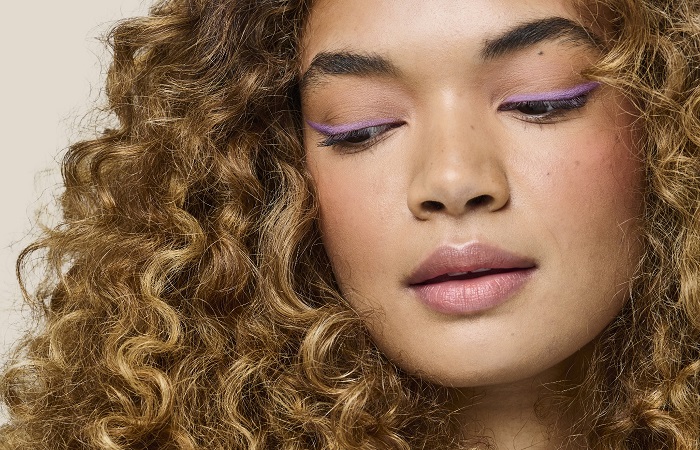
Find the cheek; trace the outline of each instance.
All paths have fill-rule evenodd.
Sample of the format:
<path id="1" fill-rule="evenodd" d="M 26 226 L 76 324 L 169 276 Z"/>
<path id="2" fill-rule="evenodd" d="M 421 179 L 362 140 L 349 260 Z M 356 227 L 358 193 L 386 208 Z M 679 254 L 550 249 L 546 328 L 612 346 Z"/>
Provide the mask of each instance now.
<path id="1" fill-rule="evenodd" d="M 629 131 L 629 123 L 622 118 L 618 118 L 614 128 L 610 128 L 610 124 L 601 123 L 599 128 L 581 134 L 576 141 L 561 149 L 565 158 L 555 159 L 542 178 L 541 184 L 533 201 L 538 205 L 537 209 L 551 219 L 546 221 L 551 229 L 556 230 L 566 227 L 570 232 L 560 234 L 571 239 L 570 245 L 581 245 L 580 251 L 601 246 L 606 238 L 618 241 L 637 227 L 637 219 L 641 213 L 643 173 L 641 162 L 632 149 L 632 141 Z M 561 243 L 566 246 L 567 238 Z"/>
<path id="2" fill-rule="evenodd" d="M 571 135 L 577 137 L 564 145 L 560 142 L 541 142 L 543 148 L 551 148 L 553 152 L 539 158 L 538 176 L 520 179 L 524 187 L 530 183 L 523 200 L 523 210 L 530 211 L 528 221 L 531 229 L 537 230 L 535 239 L 543 239 L 551 243 L 548 256 L 543 262 L 543 270 L 551 270 L 547 282 L 552 294 L 540 307 L 547 308 L 547 303 L 564 301 L 568 306 L 560 311 L 549 311 L 559 316 L 552 318 L 560 323 L 570 322 L 570 330 L 577 330 L 577 324 L 566 316 L 568 308 L 579 313 L 576 320 L 587 325 L 579 330 L 579 338 L 573 333 L 561 339 L 578 339 L 580 345 L 593 338 L 619 311 L 627 296 L 627 285 L 633 274 L 642 252 L 639 227 L 642 208 L 643 165 L 633 149 L 629 120 L 625 116 L 611 117 L 603 115 L 603 119 L 593 127 Z"/>
<path id="3" fill-rule="evenodd" d="M 391 221 L 392 212 L 396 209 L 388 207 L 390 192 L 396 191 L 397 177 L 388 177 L 382 170 L 372 166 L 353 166 L 352 171 L 343 165 L 324 164 L 313 160 L 309 167 L 315 183 L 320 207 L 320 224 L 324 245 L 331 261 L 337 279 L 342 289 L 346 292 L 349 285 L 353 285 L 352 274 L 357 271 L 350 269 L 361 267 L 363 271 L 381 271 L 387 262 L 374 251 L 368 251 L 367 244 L 381 242 L 387 233 L 386 224 Z"/>

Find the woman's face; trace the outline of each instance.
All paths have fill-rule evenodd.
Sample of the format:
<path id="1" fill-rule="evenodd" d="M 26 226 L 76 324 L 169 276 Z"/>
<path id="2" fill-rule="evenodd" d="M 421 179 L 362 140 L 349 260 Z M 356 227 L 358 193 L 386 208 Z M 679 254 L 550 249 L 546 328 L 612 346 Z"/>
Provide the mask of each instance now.
<path id="1" fill-rule="evenodd" d="M 318 0 L 313 7 L 304 38 L 301 92 L 307 165 L 318 190 L 323 240 L 340 288 L 353 307 L 363 315 L 378 347 L 403 369 L 449 386 L 478 386 L 515 381 L 560 370 L 563 362 L 598 335 L 619 311 L 639 255 L 638 226 L 641 179 L 640 164 L 631 147 L 631 119 L 620 96 L 611 89 L 586 80 L 581 74 L 597 57 L 595 40 L 575 9 L 565 0 Z"/>

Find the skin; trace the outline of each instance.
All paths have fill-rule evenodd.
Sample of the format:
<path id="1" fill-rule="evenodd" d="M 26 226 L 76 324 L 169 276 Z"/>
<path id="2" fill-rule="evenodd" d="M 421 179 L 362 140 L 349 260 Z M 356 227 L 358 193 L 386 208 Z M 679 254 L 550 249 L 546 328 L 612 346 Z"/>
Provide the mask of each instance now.
<path id="1" fill-rule="evenodd" d="M 433 1 L 321 0 L 314 4 L 304 37 L 302 73 L 320 52 L 349 52 L 380 54 L 398 69 L 397 73 L 365 75 L 324 75 L 302 89 L 302 112 L 305 120 L 330 127 L 390 118 L 399 124 L 365 145 L 351 147 L 318 145 L 327 137 L 310 126 L 305 127 L 306 164 L 315 183 L 321 209 L 320 223 L 324 244 L 343 294 L 365 319 L 377 346 L 402 369 L 454 389 L 455 407 L 464 411 L 465 432 L 490 435 L 500 448 L 558 448 L 562 437 L 534 414 L 534 406 L 546 382 L 559 381 L 618 312 L 626 299 L 627 285 L 639 258 L 638 221 L 641 205 L 641 165 L 632 148 L 631 114 L 620 96 L 604 85 L 592 91 L 584 107 L 566 112 L 544 122 L 522 112 L 497 110 L 508 97 L 565 90 L 589 81 L 581 75 L 598 56 L 593 48 L 560 40 L 548 40 L 486 61 L 480 54 L 485 41 L 526 20 L 556 16 L 578 21 L 580 16 L 568 1 L 540 0 L 523 1 L 507 0 Z M 536 266 L 528 281 L 503 303 L 478 313 L 446 314 L 427 307 L 405 281 L 439 245 L 459 246 L 472 243 L 484 243 L 533 260 Z M 479 404 L 465 407 L 474 395 Z M 565 429 L 566 421 L 561 418 L 557 427 Z"/>

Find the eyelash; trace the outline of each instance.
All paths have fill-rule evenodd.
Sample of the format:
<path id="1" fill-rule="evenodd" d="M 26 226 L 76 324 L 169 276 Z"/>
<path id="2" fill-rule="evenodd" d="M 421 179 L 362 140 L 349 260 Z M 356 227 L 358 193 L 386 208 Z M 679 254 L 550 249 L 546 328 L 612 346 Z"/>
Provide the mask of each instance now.
<path id="1" fill-rule="evenodd" d="M 518 111 L 521 115 L 522 120 L 535 123 L 553 123 L 561 116 L 572 110 L 583 108 L 587 102 L 590 92 L 588 92 L 571 98 L 555 100 L 531 100 L 503 103 L 496 109 L 500 111 Z M 335 147 L 344 150 L 349 153 L 367 148 L 375 144 L 383 138 L 385 133 L 404 124 L 403 122 L 398 122 L 371 126 L 334 134 L 329 134 L 317 144 L 321 147 Z"/>
<path id="2" fill-rule="evenodd" d="M 379 141 L 384 138 L 386 132 L 398 127 L 404 124 L 404 122 L 399 122 L 395 123 L 390 123 L 361 128 L 340 133 L 327 135 L 317 144 L 321 147 L 334 147 L 349 150 L 349 152 L 362 150 L 375 144 Z"/>
<path id="3" fill-rule="evenodd" d="M 496 109 L 499 111 L 518 111 L 521 115 L 521 119 L 529 122 L 540 123 L 550 123 L 554 122 L 561 116 L 572 110 L 579 109 L 583 107 L 587 102 L 589 93 L 585 93 L 568 99 L 552 100 L 531 100 L 503 103 Z"/>

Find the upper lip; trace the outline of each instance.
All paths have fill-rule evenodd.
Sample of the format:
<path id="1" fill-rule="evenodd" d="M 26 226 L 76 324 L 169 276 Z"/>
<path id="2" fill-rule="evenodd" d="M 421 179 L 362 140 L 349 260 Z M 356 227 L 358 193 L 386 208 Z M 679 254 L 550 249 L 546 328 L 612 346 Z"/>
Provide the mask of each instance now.
<path id="1" fill-rule="evenodd" d="M 459 246 L 443 246 L 439 247 L 425 259 L 409 277 L 407 281 L 409 285 L 422 284 L 436 278 L 460 273 L 492 269 L 533 269 L 536 265 L 533 259 L 520 256 L 514 253 L 489 245 L 477 242 Z"/>

